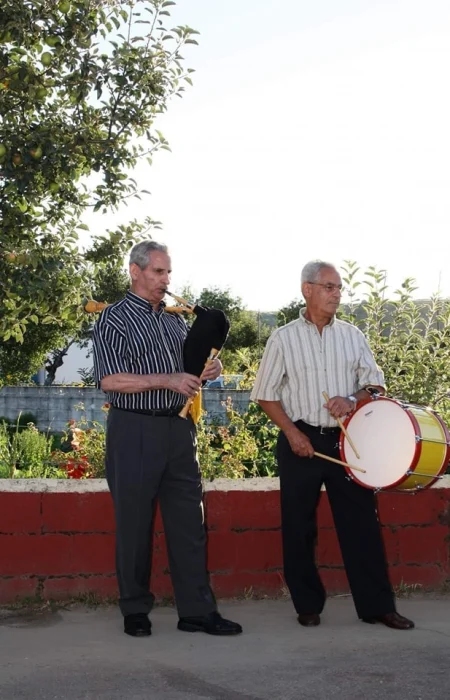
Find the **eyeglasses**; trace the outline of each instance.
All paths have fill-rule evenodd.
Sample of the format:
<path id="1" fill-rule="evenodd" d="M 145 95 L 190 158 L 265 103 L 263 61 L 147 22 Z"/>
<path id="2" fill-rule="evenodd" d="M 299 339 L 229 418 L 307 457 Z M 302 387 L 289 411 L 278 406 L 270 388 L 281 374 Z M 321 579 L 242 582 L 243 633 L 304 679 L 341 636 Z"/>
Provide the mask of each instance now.
<path id="1" fill-rule="evenodd" d="M 328 293 L 331 293 L 337 290 L 341 293 L 345 292 L 345 286 L 344 288 L 342 284 L 338 285 L 331 283 L 330 283 L 329 283 L 307 282 L 310 284 L 320 286 L 324 288 Z"/>

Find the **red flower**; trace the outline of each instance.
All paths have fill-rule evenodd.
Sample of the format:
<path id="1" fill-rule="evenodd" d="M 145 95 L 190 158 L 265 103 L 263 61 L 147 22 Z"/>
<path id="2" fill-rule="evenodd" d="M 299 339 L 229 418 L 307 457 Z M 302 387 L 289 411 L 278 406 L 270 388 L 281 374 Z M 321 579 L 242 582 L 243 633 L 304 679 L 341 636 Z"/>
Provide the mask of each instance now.
<path id="1" fill-rule="evenodd" d="M 89 478 L 90 476 L 89 472 L 90 466 L 87 456 L 83 455 L 84 456 L 73 458 L 68 458 L 67 461 L 61 463 L 60 467 L 66 470 L 68 478 L 80 479 L 83 478 Z"/>

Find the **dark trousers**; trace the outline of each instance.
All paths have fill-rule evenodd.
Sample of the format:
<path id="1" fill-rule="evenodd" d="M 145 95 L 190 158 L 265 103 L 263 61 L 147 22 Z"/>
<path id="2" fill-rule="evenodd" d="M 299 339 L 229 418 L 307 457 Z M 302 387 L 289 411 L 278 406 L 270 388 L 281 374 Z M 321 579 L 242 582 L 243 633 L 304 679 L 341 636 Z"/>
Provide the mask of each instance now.
<path id="1" fill-rule="evenodd" d="M 195 426 L 190 418 L 186 420 L 178 417 L 154 417 L 111 408 L 108 417 L 106 443 L 106 474 L 114 505 L 116 524 L 116 566 L 120 597 L 120 607 L 123 614 L 150 613 L 154 600 L 149 588 L 151 565 L 154 511 L 157 498 L 160 505 L 167 545 L 170 569 L 179 617 L 205 615 L 217 609 L 209 583 L 206 564 L 206 537 L 204 525 L 201 476 L 197 459 Z"/>
<path id="2" fill-rule="evenodd" d="M 317 533 L 316 512 L 321 486 L 325 484 L 346 569 L 357 613 L 360 618 L 384 614 L 395 610 L 394 596 L 389 580 L 385 554 L 373 491 L 360 486 L 349 478 L 343 467 L 319 458 L 301 458 L 293 454 L 285 434 L 280 433 L 277 446 L 280 479 L 283 553 L 285 578 L 296 610 L 298 614 L 320 613 L 324 607 L 326 594 L 315 563 L 315 552 Z M 303 424 L 297 423 L 298 427 L 309 437 L 315 450 L 339 459 L 338 434 L 323 434 L 310 430 Z"/>

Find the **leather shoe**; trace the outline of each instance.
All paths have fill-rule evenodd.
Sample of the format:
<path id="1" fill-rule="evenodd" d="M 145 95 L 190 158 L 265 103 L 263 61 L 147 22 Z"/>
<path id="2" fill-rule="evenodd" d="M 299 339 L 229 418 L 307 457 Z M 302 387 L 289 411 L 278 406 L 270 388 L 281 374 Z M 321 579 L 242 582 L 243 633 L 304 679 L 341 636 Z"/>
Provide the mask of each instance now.
<path id="1" fill-rule="evenodd" d="M 415 627 L 414 622 L 396 612 L 393 612 L 382 615 L 365 618 L 362 618 L 363 621 L 369 624 L 374 624 L 378 622 L 383 624 L 390 628 L 402 630 L 412 629 Z"/>
<path id="2" fill-rule="evenodd" d="M 131 636 L 138 637 L 151 636 L 151 623 L 148 617 L 145 613 L 138 613 L 136 614 L 131 614 L 124 617 L 124 632 Z"/>
<path id="3" fill-rule="evenodd" d="M 302 626 L 309 627 L 318 626 L 320 623 L 320 616 L 316 613 L 311 614 L 298 614 L 298 621 Z"/>
<path id="4" fill-rule="evenodd" d="M 224 636 L 231 635 L 236 635 L 242 633 L 242 628 L 239 624 L 223 618 L 217 611 L 204 616 L 190 617 L 183 617 L 179 619 L 177 626 L 179 630 L 190 632 L 202 631 L 208 634 Z"/>

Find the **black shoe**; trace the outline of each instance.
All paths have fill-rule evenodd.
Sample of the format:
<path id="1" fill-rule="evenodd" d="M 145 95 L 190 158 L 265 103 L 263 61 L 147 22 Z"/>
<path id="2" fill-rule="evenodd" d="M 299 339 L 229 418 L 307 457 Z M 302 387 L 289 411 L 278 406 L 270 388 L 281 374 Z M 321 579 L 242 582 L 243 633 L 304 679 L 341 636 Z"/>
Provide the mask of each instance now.
<path id="1" fill-rule="evenodd" d="M 124 617 L 124 632 L 131 636 L 138 637 L 151 636 L 151 623 L 148 617 L 145 613 L 138 613 L 136 614 L 131 614 Z"/>
<path id="2" fill-rule="evenodd" d="M 298 614 L 298 622 L 303 626 L 307 627 L 318 626 L 320 623 L 320 616 L 316 612 L 312 614 Z"/>
<path id="3" fill-rule="evenodd" d="M 225 636 L 230 635 L 236 635 L 242 633 L 242 628 L 239 624 L 223 618 L 219 613 L 215 611 L 205 616 L 191 617 L 184 617 L 180 618 L 177 626 L 179 630 L 190 632 L 202 631 L 208 634 Z"/>
<path id="4" fill-rule="evenodd" d="M 409 629 L 413 629 L 415 627 L 414 622 L 396 612 L 393 612 L 382 615 L 366 618 L 362 618 L 362 621 L 369 624 L 374 624 L 378 622 L 387 626 L 393 629 L 405 630 Z"/>

